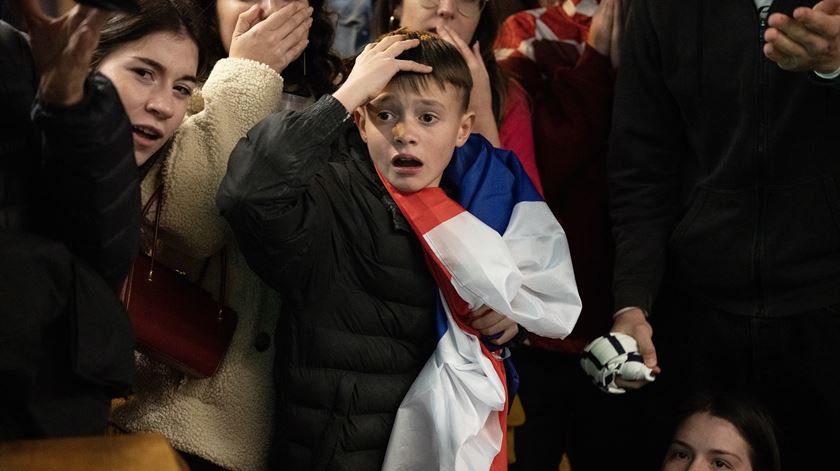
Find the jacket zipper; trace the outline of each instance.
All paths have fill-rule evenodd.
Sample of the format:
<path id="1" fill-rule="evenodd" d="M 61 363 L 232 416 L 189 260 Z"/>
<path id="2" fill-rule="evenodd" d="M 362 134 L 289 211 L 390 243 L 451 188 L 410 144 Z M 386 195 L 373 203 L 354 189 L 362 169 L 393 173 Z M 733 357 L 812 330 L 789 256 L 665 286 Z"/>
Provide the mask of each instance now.
<path id="1" fill-rule="evenodd" d="M 768 79 L 768 65 L 763 53 L 764 35 L 767 26 L 766 17 L 762 18 L 760 13 L 756 11 L 759 16 L 759 33 L 757 53 L 758 84 L 757 103 L 758 125 L 756 157 L 756 177 L 755 188 L 757 203 L 757 211 L 753 255 L 753 268 L 755 275 L 757 304 L 756 309 L 756 316 L 763 316 L 766 311 L 762 272 L 762 264 L 764 253 L 764 247 L 762 238 L 763 216 L 765 203 L 764 184 L 764 175 L 766 168 L 765 161 L 767 157 L 767 126 L 766 86 Z M 771 5 L 771 10 L 775 3 Z"/>

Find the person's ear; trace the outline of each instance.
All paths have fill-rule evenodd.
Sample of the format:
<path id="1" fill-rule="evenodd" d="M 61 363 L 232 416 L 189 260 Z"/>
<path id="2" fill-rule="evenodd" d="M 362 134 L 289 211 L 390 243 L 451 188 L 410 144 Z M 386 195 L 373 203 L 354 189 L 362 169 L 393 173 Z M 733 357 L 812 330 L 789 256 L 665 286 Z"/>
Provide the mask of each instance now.
<path id="1" fill-rule="evenodd" d="M 367 118 L 364 109 L 361 107 L 355 110 L 353 114 L 353 119 L 358 129 L 360 134 L 363 141 L 367 143 L 367 138 L 365 126 L 366 126 L 366 120 Z"/>
<path id="2" fill-rule="evenodd" d="M 465 144 L 471 133 L 476 119 L 476 115 L 473 111 L 469 111 L 464 113 L 462 117 L 456 141 L 456 147 L 459 147 Z"/>

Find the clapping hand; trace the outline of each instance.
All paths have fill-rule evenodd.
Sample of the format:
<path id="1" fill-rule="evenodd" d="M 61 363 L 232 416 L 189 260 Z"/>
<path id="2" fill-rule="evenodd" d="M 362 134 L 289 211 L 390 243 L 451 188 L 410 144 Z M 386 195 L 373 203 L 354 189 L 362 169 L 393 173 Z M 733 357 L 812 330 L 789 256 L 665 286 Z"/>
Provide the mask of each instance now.
<path id="1" fill-rule="evenodd" d="M 822 73 L 832 73 L 840 68 L 840 0 L 822 0 L 812 8 L 801 7 L 794 9 L 792 17 L 779 13 L 772 14 L 768 19 L 768 28 L 765 34 L 764 54 L 779 65 L 783 69 L 791 71 L 807 71 L 811 70 Z"/>

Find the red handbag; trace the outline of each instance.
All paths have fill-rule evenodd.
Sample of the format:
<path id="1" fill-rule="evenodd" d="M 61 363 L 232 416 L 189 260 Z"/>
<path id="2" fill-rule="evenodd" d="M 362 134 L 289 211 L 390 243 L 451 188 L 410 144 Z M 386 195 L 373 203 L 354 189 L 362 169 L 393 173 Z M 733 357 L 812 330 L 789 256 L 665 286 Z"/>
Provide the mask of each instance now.
<path id="1" fill-rule="evenodd" d="M 150 255 L 139 254 L 122 288 L 121 297 L 125 305 L 134 329 L 138 350 L 190 377 L 203 378 L 212 376 L 217 370 L 228 348 L 237 324 L 237 314 L 225 305 L 226 258 L 224 247 L 220 253 L 221 262 L 219 300 L 214 300 L 211 295 L 179 273 L 155 262 L 155 255 L 163 195 L 161 184 L 143 208 L 144 220 L 152 203 L 156 201 L 154 236 Z"/>

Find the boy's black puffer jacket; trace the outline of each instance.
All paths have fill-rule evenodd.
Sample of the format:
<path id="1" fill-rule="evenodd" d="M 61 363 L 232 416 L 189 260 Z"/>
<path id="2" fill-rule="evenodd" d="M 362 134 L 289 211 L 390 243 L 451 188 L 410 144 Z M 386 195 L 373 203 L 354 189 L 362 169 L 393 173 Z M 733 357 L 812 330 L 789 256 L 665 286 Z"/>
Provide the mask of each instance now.
<path id="1" fill-rule="evenodd" d="M 406 392 L 435 347 L 434 298 L 436 287 L 428 272 L 419 243 L 379 180 L 366 150 L 342 105 L 329 95 L 301 113 L 287 112 L 272 115 L 253 128 L 234 150 L 216 202 L 231 225 L 248 263 L 265 281 L 283 294 L 284 303 L 278 326 L 275 371 L 278 400 L 273 465 L 276 470 L 380 470 L 397 409 Z"/>

